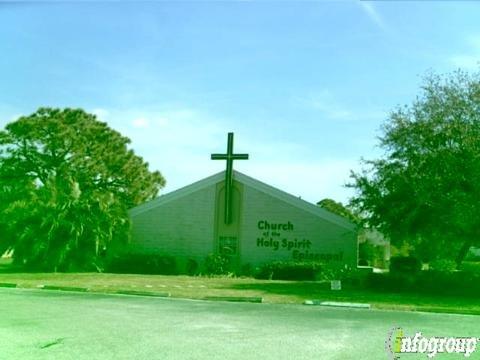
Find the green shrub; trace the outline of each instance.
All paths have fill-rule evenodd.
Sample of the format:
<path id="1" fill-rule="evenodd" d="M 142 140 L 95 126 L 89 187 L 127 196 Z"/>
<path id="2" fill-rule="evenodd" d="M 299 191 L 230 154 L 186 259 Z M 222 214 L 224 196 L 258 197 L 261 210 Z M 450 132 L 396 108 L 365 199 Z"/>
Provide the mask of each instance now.
<path id="1" fill-rule="evenodd" d="M 434 260 L 429 263 L 429 269 L 432 270 L 443 272 L 451 272 L 456 270 L 456 262 L 452 260 L 442 259 L 437 259 L 439 260 Z"/>
<path id="2" fill-rule="evenodd" d="M 371 263 L 373 256 L 373 245 L 367 242 L 363 242 L 358 245 L 358 252 L 359 264 L 363 263 L 361 264 L 367 266 L 370 261 Z"/>
<path id="3" fill-rule="evenodd" d="M 411 256 L 405 257 L 401 256 L 397 256 L 390 259 L 390 272 L 393 273 L 414 274 L 419 272 L 422 268 L 422 263 L 418 258 Z"/>
<path id="4" fill-rule="evenodd" d="M 465 260 L 469 262 L 480 262 L 480 253 L 476 252 L 471 249 L 467 254 L 465 257 Z"/>
<path id="5" fill-rule="evenodd" d="M 461 266 L 461 270 L 468 273 L 471 273 L 480 275 L 480 260 L 479 262 L 469 261 L 464 261 Z"/>
<path id="6" fill-rule="evenodd" d="M 206 275 L 225 275 L 229 273 L 229 260 L 226 256 L 219 254 L 209 254 L 205 261 L 205 271 Z"/>
<path id="7" fill-rule="evenodd" d="M 394 273 L 385 273 L 381 274 L 377 273 L 372 273 L 368 275 L 366 283 L 367 287 L 373 290 L 392 292 L 402 292 L 421 293 L 431 295 L 468 296 L 472 296 L 476 297 L 480 296 L 480 275 L 461 271 L 445 272 L 431 270 L 427 271 L 422 271 L 416 274 L 402 275 Z"/>
<path id="8" fill-rule="evenodd" d="M 343 265 L 343 266 L 336 263 L 329 263 L 322 266 L 321 276 L 321 280 L 342 280 L 348 282 L 357 278 L 358 274 L 357 270 L 346 264 Z M 320 280 L 320 278 L 317 279 Z"/>
<path id="9" fill-rule="evenodd" d="M 192 276 L 200 274 L 199 273 L 199 266 L 198 262 L 192 259 L 188 259 L 186 266 L 186 270 L 188 275 Z"/>
<path id="10" fill-rule="evenodd" d="M 448 295 L 480 296 L 480 275 L 459 271 L 450 272 L 430 271 L 423 271 L 418 278 L 415 285 L 419 291 L 435 294 Z"/>
<path id="11" fill-rule="evenodd" d="M 359 259 L 358 262 L 358 266 L 368 266 L 369 264 L 367 260 L 365 259 Z"/>
<path id="12" fill-rule="evenodd" d="M 304 262 L 282 261 L 276 261 L 264 264 L 263 264 L 256 275 L 257 278 L 261 279 L 284 280 L 309 280 L 311 281 L 318 280 L 321 274 L 323 264 L 316 262 Z"/>
<path id="13" fill-rule="evenodd" d="M 413 275 L 401 275 L 393 273 L 372 273 L 367 274 L 366 283 L 366 287 L 375 290 L 391 292 L 401 292 L 411 290 L 413 286 L 415 280 Z"/>
<path id="14" fill-rule="evenodd" d="M 120 253 L 113 256 L 107 261 L 106 272 L 117 273 L 148 274 L 158 274 L 169 275 L 178 274 L 175 258 L 169 256 L 153 253 L 134 251 L 129 251 Z"/>
<path id="15" fill-rule="evenodd" d="M 251 264 L 249 263 L 247 263 L 242 265 L 240 275 L 248 277 L 250 277 L 254 276 L 255 270 Z"/>
<path id="16" fill-rule="evenodd" d="M 368 242 L 364 242 L 359 244 L 358 251 L 358 256 L 359 260 L 358 264 L 361 266 L 372 266 L 382 268 L 386 268 L 385 259 L 385 246 L 379 245 L 374 245 Z"/>

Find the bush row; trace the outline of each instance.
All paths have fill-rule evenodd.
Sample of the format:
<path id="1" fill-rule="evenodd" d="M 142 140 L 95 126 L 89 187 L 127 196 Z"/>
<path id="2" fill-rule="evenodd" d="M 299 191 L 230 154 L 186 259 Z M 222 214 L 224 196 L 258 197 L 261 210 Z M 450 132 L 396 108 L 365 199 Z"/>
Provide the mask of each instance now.
<path id="1" fill-rule="evenodd" d="M 414 274 L 400 273 L 386 273 L 382 274 L 374 273 L 369 274 L 366 281 L 367 287 L 373 290 L 383 291 L 420 293 L 434 295 L 452 295 L 475 296 L 480 296 L 480 274 L 475 272 L 459 271 L 448 272 L 433 270 L 425 270 Z"/>
<path id="2" fill-rule="evenodd" d="M 248 264 L 244 265 L 241 270 L 237 275 L 253 276 L 259 279 L 288 280 L 305 280 L 309 281 L 324 280 L 330 277 L 340 276 L 341 272 L 335 271 L 321 263 L 313 262 L 274 261 L 255 268 Z M 177 263 L 174 257 L 145 252 L 132 251 L 128 251 L 112 256 L 105 264 L 105 271 L 113 273 L 156 274 L 172 275 L 179 273 Z M 211 254 L 206 257 L 202 269 L 195 260 L 188 260 L 186 266 L 186 272 L 190 275 L 199 275 L 201 270 L 204 275 L 224 275 L 233 273 L 233 267 L 228 258 L 224 256 L 216 254 Z"/>
<path id="3" fill-rule="evenodd" d="M 123 252 L 113 256 L 105 263 L 105 272 L 116 273 L 149 274 L 159 274 L 170 275 L 177 274 L 177 265 L 174 257 L 157 254 L 137 252 Z"/>
<path id="4" fill-rule="evenodd" d="M 420 270 L 421 264 L 413 258 L 400 258 L 396 260 L 392 259 L 390 273 L 382 274 L 370 273 L 366 279 L 366 284 L 370 289 L 383 291 L 420 292 L 434 294 L 451 294 L 480 295 L 480 263 L 470 262 L 463 263 L 462 271 L 452 270 L 452 264 L 443 262 L 432 264 L 429 271 Z M 306 281 L 313 281 L 339 279 L 346 280 L 355 280 L 355 274 L 348 269 L 342 268 L 335 268 L 319 262 L 274 261 L 255 268 L 247 264 L 236 275 L 254 276 L 259 279 Z M 178 265 L 174 257 L 146 252 L 130 251 L 112 256 L 105 264 L 105 271 L 115 273 L 156 274 L 173 275 L 179 273 Z M 200 271 L 205 275 L 218 275 L 233 274 L 232 267 L 227 257 L 216 254 L 211 254 L 205 258 L 202 267 L 194 260 L 188 260 L 186 264 L 186 272 L 190 275 L 199 275 Z"/>
<path id="5" fill-rule="evenodd" d="M 390 273 L 418 273 L 422 268 L 422 263 L 418 258 L 410 256 L 408 257 L 403 257 L 399 256 L 397 257 L 391 257 L 390 262 Z"/>
<path id="6" fill-rule="evenodd" d="M 461 270 L 466 272 L 479 274 L 480 276 L 480 261 L 475 262 L 471 261 L 465 261 L 461 266 Z"/>
<path id="7" fill-rule="evenodd" d="M 180 273 L 176 259 L 174 257 L 150 252 L 129 251 L 125 251 L 114 255 L 106 261 L 104 271 L 112 273 L 152 274 L 173 275 Z M 206 257 L 204 264 L 204 271 L 206 275 L 218 275 L 227 274 L 229 269 L 229 263 L 228 259 L 220 255 L 212 254 Z M 190 275 L 198 275 L 200 270 L 198 262 L 190 258 L 186 264 L 186 273 Z"/>
<path id="8" fill-rule="evenodd" d="M 323 268 L 323 264 L 316 262 L 300 262 L 278 261 L 267 263 L 259 268 L 257 272 L 256 277 L 260 279 L 283 280 L 311 280 L 309 281 L 319 280 L 321 276 Z"/>

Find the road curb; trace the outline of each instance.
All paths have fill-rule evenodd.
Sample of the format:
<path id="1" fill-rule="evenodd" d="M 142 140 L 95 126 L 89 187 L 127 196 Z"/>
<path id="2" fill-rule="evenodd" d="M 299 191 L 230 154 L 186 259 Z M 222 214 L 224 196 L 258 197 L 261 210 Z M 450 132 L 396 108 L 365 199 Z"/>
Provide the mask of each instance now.
<path id="1" fill-rule="evenodd" d="M 204 300 L 215 301 L 219 301 L 240 302 L 262 303 L 264 298 L 260 297 L 234 297 L 214 296 L 208 296 L 203 298 Z"/>
<path id="2" fill-rule="evenodd" d="M 169 297 L 172 295 L 168 292 L 149 292 L 145 291 L 125 290 L 119 290 L 114 292 L 115 294 L 128 295 L 144 296 L 157 297 Z"/>
<path id="3" fill-rule="evenodd" d="M 322 306 L 337 307 L 358 308 L 367 309 L 371 309 L 371 305 L 367 303 L 361 303 L 339 302 L 327 301 L 315 300 L 306 300 L 303 305 L 313 305 Z"/>
<path id="4" fill-rule="evenodd" d="M 42 287 L 38 286 L 38 288 L 40 288 L 44 290 L 52 290 L 67 291 L 86 292 L 88 291 L 88 288 L 79 287 L 61 286 L 47 285 L 43 285 Z"/>

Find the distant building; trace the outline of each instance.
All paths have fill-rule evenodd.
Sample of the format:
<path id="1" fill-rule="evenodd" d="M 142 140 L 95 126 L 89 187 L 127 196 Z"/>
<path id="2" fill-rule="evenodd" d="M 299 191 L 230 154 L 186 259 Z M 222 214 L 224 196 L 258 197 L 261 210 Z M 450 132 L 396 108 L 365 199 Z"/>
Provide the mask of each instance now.
<path id="1" fill-rule="evenodd" d="M 367 265 L 382 268 L 388 267 L 391 253 L 390 252 L 390 241 L 381 233 L 375 229 L 370 229 L 360 229 L 358 232 L 359 260 L 359 265 Z"/>

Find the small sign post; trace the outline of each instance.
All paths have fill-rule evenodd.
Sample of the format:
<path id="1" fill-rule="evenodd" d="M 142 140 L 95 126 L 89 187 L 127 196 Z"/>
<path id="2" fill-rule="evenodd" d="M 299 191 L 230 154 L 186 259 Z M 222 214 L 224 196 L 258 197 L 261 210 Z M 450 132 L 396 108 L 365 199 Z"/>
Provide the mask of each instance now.
<path id="1" fill-rule="evenodd" d="M 331 290 L 341 290 L 341 280 L 331 280 Z"/>

